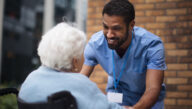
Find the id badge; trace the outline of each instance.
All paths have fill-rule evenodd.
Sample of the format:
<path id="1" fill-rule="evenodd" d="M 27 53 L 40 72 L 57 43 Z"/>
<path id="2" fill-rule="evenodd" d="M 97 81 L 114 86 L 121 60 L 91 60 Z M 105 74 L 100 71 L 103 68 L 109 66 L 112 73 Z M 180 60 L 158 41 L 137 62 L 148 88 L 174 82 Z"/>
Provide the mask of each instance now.
<path id="1" fill-rule="evenodd" d="M 108 92 L 107 95 L 108 101 L 118 103 L 122 103 L 123 99 L 123 94 L 122 93 Z"/>

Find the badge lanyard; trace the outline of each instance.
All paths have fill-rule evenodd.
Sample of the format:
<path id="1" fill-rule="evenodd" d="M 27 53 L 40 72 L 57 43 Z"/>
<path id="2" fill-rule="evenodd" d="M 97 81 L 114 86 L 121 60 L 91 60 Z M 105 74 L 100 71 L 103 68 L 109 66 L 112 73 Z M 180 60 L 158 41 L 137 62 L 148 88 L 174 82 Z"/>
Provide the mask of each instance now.
<path id="1" fill-rule="evenodd" d="M 123 73 L 125 69 L 126 64 L 128 59 L 129 53 L 131 48 L 133 36 L 132 35 L 131 43 L 130 44 L 127 52 L 126 55 L 122 68 L 119 76 L 117 79 L 117 82 L 116 79 L 116 75 L 115 68 L 114 55 L 114 50 L 112 50 L 112 58 L 113 68 L 113 72 L 114 84 L 115 90 L 116 90 L 119 83 L 120 79 L 121 78 Z"/>

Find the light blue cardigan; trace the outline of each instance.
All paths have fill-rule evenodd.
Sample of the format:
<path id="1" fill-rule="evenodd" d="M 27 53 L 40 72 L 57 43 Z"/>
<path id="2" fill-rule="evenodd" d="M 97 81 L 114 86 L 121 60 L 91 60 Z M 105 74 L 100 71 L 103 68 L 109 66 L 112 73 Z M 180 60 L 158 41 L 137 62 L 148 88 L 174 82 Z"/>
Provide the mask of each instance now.
<path id="1" fill-rule="evenodd" d="M 47 101 L 47 96 L 51 95 L 53 93 L 64 90 L 70 91 L 75 98 L 76 98 L 78 106 L 78 109 L 122 109 L 124 108 L 115 103 L 108 102 L 107 98 L 106 97 L 99 89 L 96 84 L 91 81 L 85 76 L 81 74 L 77 73 L 73 73 L 59 72 L 55 70 L 48 68 L 44 66 L 41 66 L 36 70 L 30 73 L 20 88 L 19 97 L 25 101 L 30 103 L 34 102 L 38 102 Z"/>

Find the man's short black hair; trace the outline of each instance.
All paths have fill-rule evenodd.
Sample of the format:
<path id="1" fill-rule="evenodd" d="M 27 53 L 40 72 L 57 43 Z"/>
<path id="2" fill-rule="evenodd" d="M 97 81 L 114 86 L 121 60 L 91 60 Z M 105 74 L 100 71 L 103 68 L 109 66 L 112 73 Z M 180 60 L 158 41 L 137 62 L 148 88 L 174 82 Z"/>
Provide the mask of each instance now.
<path id="1" fill-rule="evenodd" d="M 133 4 L 131 3 L 127 0 L 111 0 L 111 1 L 107 3 L 104 7 L 102 14 L 102 15 L 106 14 L 110 16 L 117 15 L 115 16 L 120 16 L 124 17 L 125 23 L 128 25 L 131 21 L 135 19 L 135 12 Z"/>

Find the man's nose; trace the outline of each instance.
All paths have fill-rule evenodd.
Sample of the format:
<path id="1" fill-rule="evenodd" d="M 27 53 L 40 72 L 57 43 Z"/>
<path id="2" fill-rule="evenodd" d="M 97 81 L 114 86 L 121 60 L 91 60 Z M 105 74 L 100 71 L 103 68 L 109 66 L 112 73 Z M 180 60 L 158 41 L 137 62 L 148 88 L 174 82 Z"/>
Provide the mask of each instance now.
<path id="1" fill-rule="evenodd" d="M 109 39 L 114 37 L 114 35 L 113 31 L 109 29 L 107 33 L 107 38 L 109 38 Z"/>

